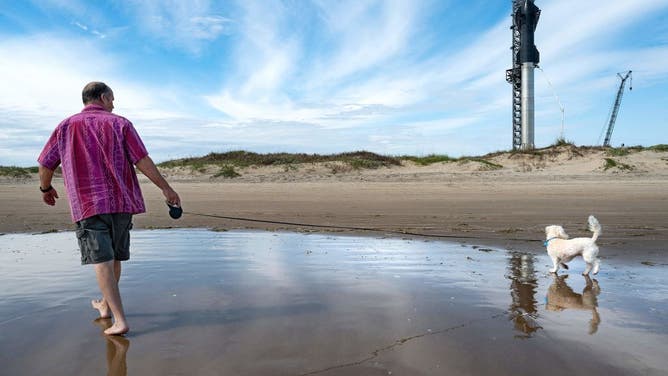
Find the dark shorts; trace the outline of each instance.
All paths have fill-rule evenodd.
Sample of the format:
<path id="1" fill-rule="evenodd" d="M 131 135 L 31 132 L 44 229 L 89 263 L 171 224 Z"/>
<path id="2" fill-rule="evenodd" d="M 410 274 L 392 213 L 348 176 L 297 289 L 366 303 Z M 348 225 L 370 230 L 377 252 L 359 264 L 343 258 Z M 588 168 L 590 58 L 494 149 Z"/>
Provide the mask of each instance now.
<path id="1" fill-rule="evenodd" d="M 81 261 L 82 265 L 89 264 L 95 264 L 113 260 L 124 261 L 129 259 L 130 255 L 129 249 L 130 245 L 130 230 L 132 227 L 132 214 L 124 213 L 115 213 L 113 214 L 104 214 L 98 215 L 84 219 L 76 223 L 76 233 L 81 253 Z"/>

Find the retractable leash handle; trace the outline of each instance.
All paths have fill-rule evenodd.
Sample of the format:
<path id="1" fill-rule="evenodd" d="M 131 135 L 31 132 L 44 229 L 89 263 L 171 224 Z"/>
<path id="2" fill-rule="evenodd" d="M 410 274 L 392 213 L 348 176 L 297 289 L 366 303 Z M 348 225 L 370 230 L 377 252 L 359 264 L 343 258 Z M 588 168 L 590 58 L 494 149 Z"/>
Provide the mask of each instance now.
<path id="1" fill-rule="evenodd" d="M 172 205 L 168 202 L 166 203 L 169 209 L 169 214 L 171 218 L 176 219 L 180 218 L 182 214 L 183 211 L 181 207 L 177 205 Z"/>

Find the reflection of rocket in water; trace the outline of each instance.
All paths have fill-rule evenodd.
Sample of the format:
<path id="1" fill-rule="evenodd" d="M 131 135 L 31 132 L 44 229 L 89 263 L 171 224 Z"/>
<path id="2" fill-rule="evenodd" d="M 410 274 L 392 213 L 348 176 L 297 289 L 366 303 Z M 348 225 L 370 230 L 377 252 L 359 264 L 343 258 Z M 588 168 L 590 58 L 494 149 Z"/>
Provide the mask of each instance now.
<path id="1" fill-rule="evenodd" d="M 546 309 L 552 311 L 561 311 L 567 309 L 587 310 L 592 312 L 592 318 L 589 322 L 589 334 L 593 334 L 597 332 L 601 319 L 597 309 L 598 305 L 597 298 L 601 291 L 597 280 L 592 280 L 589 276 L 585 276 L 585 286 L 581 294 L 575 293 L 571 287 L 566 282 L 567 274 L 560 276 L 555 276 L 552 285 L 548 288 L 547 295 Z"/>
<path id="2" fill-rule="evenodd" d="M 530 338 L 532 333 L 542 328 L 538 324 L 536 320 L 538 316 L 537 309 L 537 302 L 535 298 L 537 287 L 537 280 L 534 268 L 534 255 L 519 253 L 511 253 L 508 270 L 507 278 L 512 280 L 510 289 L 512 301 L 509 310 L 509 317 L 514 323 L 515 330 L 524 333 L 516 336 L 520 338 Z"/>

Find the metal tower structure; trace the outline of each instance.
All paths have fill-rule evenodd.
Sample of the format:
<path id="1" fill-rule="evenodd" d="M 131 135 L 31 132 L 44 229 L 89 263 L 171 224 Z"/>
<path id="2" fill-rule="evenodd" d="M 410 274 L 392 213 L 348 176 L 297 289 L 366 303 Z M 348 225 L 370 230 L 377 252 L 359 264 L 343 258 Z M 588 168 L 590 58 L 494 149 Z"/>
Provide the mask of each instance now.
<path id="1" fill-rule="evenodd" d="M 627 79 L 631 78 L 630 89 L 628 90 L 632 90 L 632 71 L 630 70 L 626 72 L 625 76 L 622 76 L 622 73 L 617 73 L 617 76 L 621 79 L 621 83 L 617 93 L 616 97 L 611 113 L 607 128 L 605 139 L 603 145 L 607 147 L 610 146 L 610 141 L 613 130 L 622 99 L 625 83 Z"/>
<path id="2" fill-rule="evenodd" d="M 533 0 L 513 0 L 512 10 L 512 57 L 513 65 L 511 69 L 506 70 L 506 81 L 512 85 L 512 115 L 513 133 L 512 137 L 513 149 L 521 149 L 525 150 L 534 148 L 534 69 L 539 62 L 539 53 L 534 43 L 534 34 L 540 14 L 540 9 L 534 4 Z"/>

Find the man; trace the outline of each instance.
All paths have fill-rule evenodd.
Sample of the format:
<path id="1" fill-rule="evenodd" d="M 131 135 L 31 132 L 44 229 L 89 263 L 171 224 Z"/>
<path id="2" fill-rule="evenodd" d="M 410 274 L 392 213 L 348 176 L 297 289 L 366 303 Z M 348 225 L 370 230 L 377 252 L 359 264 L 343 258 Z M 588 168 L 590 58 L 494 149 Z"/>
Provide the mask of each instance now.
<path id="1" fill-rule="evenodd" d="M 123 117 L 112 114 L 114 97 L 112 90 L 103 82 L 92 82 L 83 87 L 82 98 L 85 106 L 81 112 L 62 121 L 55 129 L 38 158 L 39 165 L 40 189 L 44 203 L 53 206 L 59 196 L 51 184 L 54 171 L 61 162 L 65 187 L 69 198 L 72 220 L 76 225 L 76 232 L 81 253 L 82 264 L 93 264 L 103 299 L 91 301 L 92 307 L 98 310 L 101 318 L 110 318 L 113 314 L 114 324 L 103 332 L 108 335 L 123 335 L 129 331 L 118 286 L 121 274 L 121 261 L 129 260 L 129 245 L 132 214 L 145 213 L 145 206 L 133 164 L 159 188 L 170 205 L 181 206 L 180 198 L 158 171 L 131 122 Z"/>

